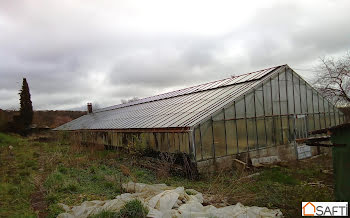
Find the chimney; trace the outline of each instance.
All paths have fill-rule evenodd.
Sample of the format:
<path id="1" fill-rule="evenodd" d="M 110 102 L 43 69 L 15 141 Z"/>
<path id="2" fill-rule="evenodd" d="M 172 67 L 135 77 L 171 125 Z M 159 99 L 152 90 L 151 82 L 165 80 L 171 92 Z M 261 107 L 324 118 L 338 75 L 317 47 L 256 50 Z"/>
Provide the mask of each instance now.
<path id="1" fill-rule="evenodd" d="M 92 103 L 87 103 L 87 112 L 88 114 L 92 113 Z"/>

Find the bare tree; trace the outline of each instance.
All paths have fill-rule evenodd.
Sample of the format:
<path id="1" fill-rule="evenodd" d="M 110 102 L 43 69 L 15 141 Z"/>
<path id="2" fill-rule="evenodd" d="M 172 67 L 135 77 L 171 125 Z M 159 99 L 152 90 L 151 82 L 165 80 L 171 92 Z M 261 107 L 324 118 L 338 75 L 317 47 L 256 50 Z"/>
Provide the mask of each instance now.
<path id="1" fill-rule="evenodd" d="M 315 81 L 315 85 L 318 90 L 322 93 L 324 97 L 338 106 L 350 106 L 350 52 L 339 58 L 329 57 L 320 58 L 320 63 L 317 70 L 318 71 L 317 78 Z"/>
<path id="2" fill-rule="evenodd" d="M 136 101 L 140 99 L 138 97 L 134 97 L 132 98 L 127 100 L 123 99 L 121 99 L 121 103 L 123 104 Z"/>

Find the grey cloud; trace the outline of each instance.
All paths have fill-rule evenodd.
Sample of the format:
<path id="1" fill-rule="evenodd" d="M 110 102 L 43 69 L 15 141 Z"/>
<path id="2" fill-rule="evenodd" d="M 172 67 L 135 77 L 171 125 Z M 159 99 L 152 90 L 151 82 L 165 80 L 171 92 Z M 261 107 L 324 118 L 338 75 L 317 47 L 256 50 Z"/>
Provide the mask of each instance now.
<path id="1" fill-rule="evenodd" d="M 309 65 L 320 56 L 348 50 L 350 43 L 350 16 L 348 12 L 350 3 L 343 1 L 337 2 L 321 13 L 316 5 L 311 8 L 297 1 L 291 1 L 286 4 L 274 4 L 269 7 L 259 9 L 249 21 L 236 28 L 227 29 L 226 33 L 209 35 L 182 32 L 151 31 L 128 28 L 128 18 L 122 17 L 126 14 L 118 6 L 114 11 L 108 8 L 109 1 L 102 1 L 101 5 L 81 2 L 75 3 L 68 1 L 55 1 L 42 3 L 41 7 L 30 1 L 0 1 L 0 28 L 2 32 L 0 36 L 0 95 L 0 107 L 11 108 L 18 105 L 18 92 L 22 77 L 27 77 L 32 94 L 33 102 L 36 109 L 59 109 L 80 108 L 88 101 L 98 103 L 101 107 L 119 103 L 121 99 L 128 99 L 135 96 L 146 97 L 167 90 L 175 89 L 226 77 L 235 74 L 247 72 L 286 63 L 292 66 Z"/>

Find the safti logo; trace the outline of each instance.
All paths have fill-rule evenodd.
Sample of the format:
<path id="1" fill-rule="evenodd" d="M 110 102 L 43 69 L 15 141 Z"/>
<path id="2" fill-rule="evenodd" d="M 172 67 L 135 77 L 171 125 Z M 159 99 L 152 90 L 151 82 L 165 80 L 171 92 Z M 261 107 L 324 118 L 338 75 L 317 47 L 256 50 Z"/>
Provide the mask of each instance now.
<path id="1" fill-rule="evenodd" d="M 302 216 L 348 216 L 348 202 L 302 202 Z"/>
<path id="2" fill-rule="evenodd" d="M 309 202 L 304 205 L 304 201 L 303 204 L 302 210 L 303 216 L 314 216 L 316 211 L 316 208 L 314 204 L 310 202 Z"/>

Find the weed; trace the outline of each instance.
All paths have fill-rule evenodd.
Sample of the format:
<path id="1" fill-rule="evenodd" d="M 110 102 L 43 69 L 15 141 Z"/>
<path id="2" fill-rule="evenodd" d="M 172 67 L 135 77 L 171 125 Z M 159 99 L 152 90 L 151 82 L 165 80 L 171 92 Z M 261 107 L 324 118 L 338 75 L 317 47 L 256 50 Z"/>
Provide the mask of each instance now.
<path id="1" fill-rule="evenodd" d="M 266 169 L 268 170 L 263 171 L 261 175 L 259 175 L 259 179 L 261 180 L 275 182 L 288 185 L 296 185 L 300 183 L 295 177 L 293 177 L 287 169 L 283 169 L 279 167 L 275 167 L 277 168 Z"/>
<path id="2" fill-rule="evenodd" d="M 56 204 L 53 204 L 49 206 L 48 209 L 48 213 L 47 217 L 50 218 L 54 218 L 56 217 L 61 213 L 65 212 L 60 206 Z"/>
<path id="3" fill-rule="evenodd" d="M 117 212 L 107 211 L 103 210 L 105 211 L 103 211 L 95 215 L 88 217 L 91 218 L 113 218 L 117 217 Z"/>
<path id="4" fill-rule="evenodd" d="M 116 217 L 125 218 L 139 218 L 146 217 L 148 213 L 148 208 L 145 207 L 140 200 L 135 199 L 126 203 L 122 208 L 116 215 Z"/>
<path id="5" fill-rule="evenodd" d="M 143 218 L 147 216 L 148 212 L 148 208 L 145 207 L 140 200 L 135 199 L 128 202 L 123 206 L 119 212 L 108 211 L 104 210 L 97 214 L 89 217 L 90 218 Z"/>
<path id="6" fill-rule="evenodd" d="M 57 195 L 59 194 L 53 193 L 48 193 L 46 196 L 46 201 L 50 204 L 58 203 L 59 196 Z"/>

